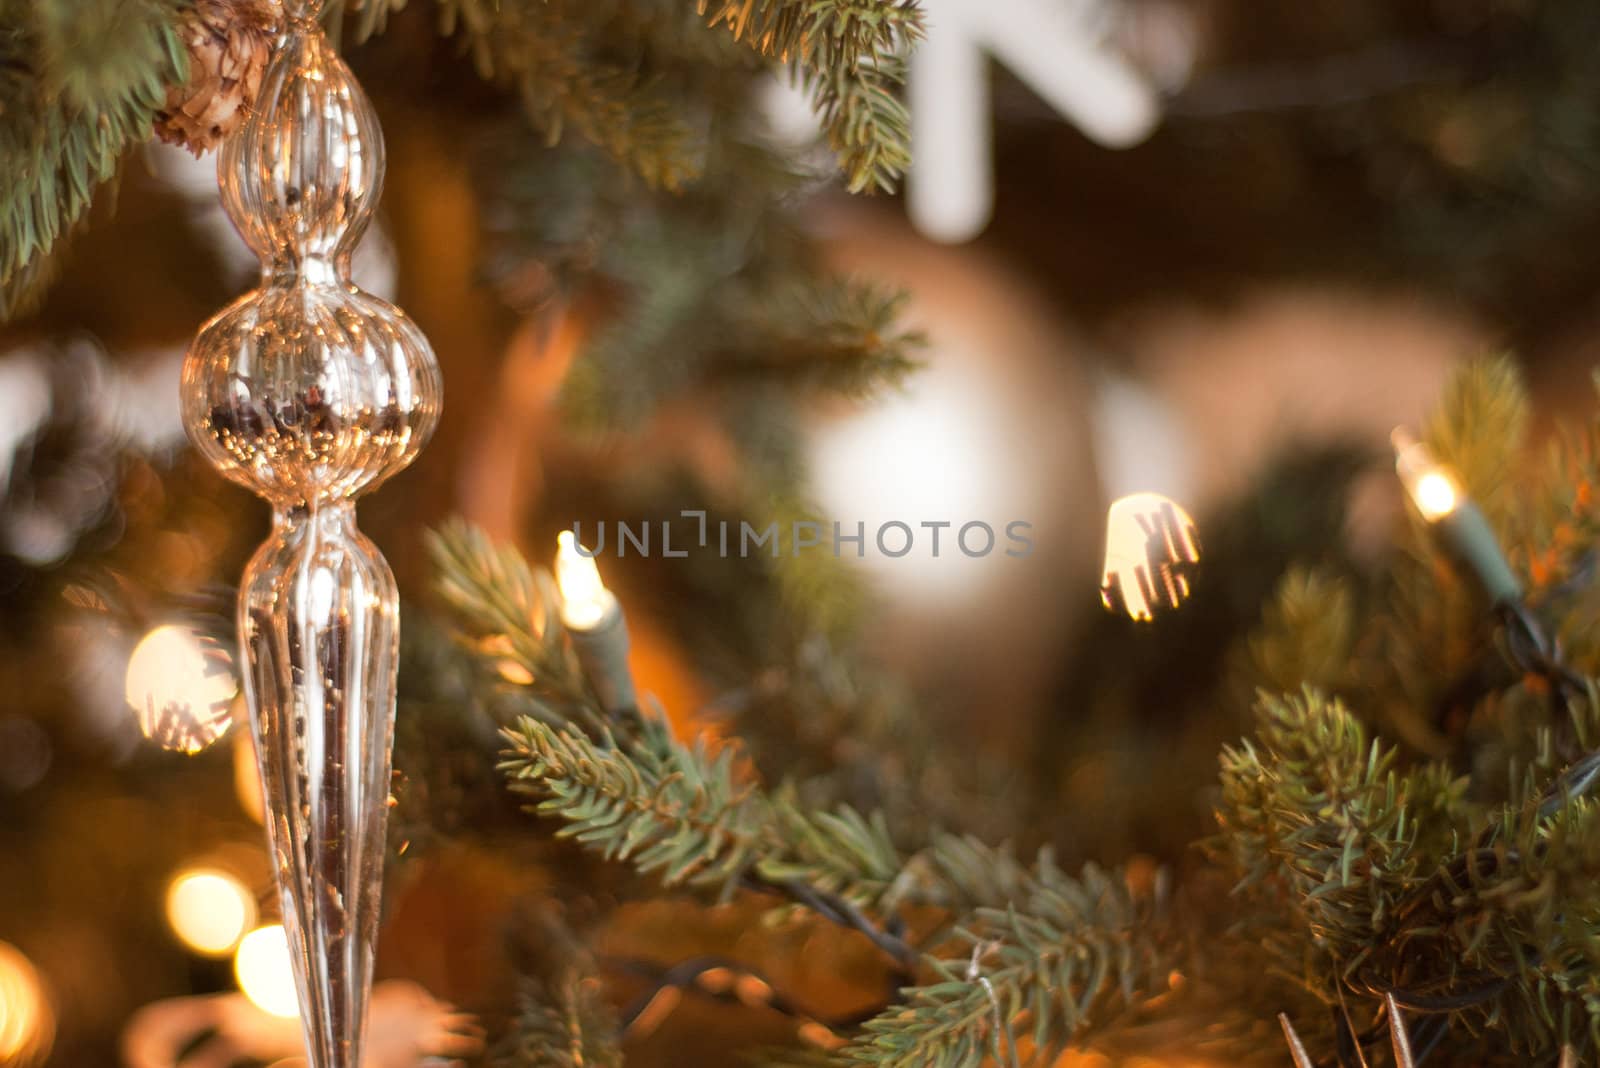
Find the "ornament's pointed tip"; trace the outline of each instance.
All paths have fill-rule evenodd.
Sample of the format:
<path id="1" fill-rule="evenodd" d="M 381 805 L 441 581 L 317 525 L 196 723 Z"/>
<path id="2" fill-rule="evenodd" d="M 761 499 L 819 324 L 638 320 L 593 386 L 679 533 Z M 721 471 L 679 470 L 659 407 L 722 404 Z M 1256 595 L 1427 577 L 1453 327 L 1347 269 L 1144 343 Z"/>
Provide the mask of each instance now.
<path id="1" fill-rule="evenodd" d="M 1392 992 L 1385 992 L 1385 1003 L 1388 1014 L 1394 1058 L 1397 1068 L 1415 1068 L 1415 1059 L 1410 1045 L 1409 1036 L 1402 1011 Z"/>
<path id="2" fill-rule="evenodd" d="M 1307 1050 L 1286 1013 L 1280 1012 L 1277 1016 L 1290 1049 L 1295 1068 L 1315 1068 Z"/>

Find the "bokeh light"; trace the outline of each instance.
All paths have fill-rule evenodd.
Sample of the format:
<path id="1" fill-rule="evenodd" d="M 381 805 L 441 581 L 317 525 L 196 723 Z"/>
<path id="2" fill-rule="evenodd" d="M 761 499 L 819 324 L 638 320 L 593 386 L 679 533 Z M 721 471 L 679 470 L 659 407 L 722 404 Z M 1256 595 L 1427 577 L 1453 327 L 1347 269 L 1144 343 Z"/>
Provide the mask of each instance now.
<path id="1" fill-rule="evenodd" d="M 1105 557 L 1101 589 L 1102 603 L 1112 612 L 1123 612 L 1138 621 L 1148 621 L 1161 612 L 1179 608 L 1191 593 L 1190 576 L 1201 555 L 1195 525 L 1188 513 L 1172 499 L 1156 493 L 1138 493 L 1114 500 L 1108 512 Z"/>
<path id="2" fill-rule="evenodd" d="M 253 1004 L 269 1014 L 282 1017 L 299 1016 L 299 1007 L 286 933 L 282 925 L 275 924 L 258 928 L 245 935 L 238 945 L 234 963 L 235 977 L 240 989 Z"/>
<path id="3" fill-rule="evenodd" d="M 0 792 L 20 793 L 38 784 L 47 774 L 52 760 L 53 752 L 49 736 L 43 728 L 31 718 L 15 715 L 0 715 Z"/>
<path id="4" fill-rule="evenodd" d="M 129 660 L 125 681 L 125 697 L 137 714 L 143 735 L 165 748 L 190 754 L 199 752 L 221 737 L 231 725 L 233 700 L 238 690 L 230 656 L 219 645 L 185 625 L 169 624 L 156 627 L 141 640 Z"/>
<path id="5" fill-rule="evenodd" d="M 44 1062 L 54 1038 L 54 1015 L 37 972 L 27 958 L 13 946 L 0 941 L 0 1064 L 10 1068 L 21 1068 Z"/>
<path id="6" fill-rule="evenodd" d="M 216 869 L 201 868 L 186 871 L 178 875 L 169 886 L 166 901 L 166 915 L 172 930 L 184 944 L 198 953 L 209 956 L 224 956 L 235 947 L 256 919 L 255 900 L 241 881 L 230 873 Z"/>

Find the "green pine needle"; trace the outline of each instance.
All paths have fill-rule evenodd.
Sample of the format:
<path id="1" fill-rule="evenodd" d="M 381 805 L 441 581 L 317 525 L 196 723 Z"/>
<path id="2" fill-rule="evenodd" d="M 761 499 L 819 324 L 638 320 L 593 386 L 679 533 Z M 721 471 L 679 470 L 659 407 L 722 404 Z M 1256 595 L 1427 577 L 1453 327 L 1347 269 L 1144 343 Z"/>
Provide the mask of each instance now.
<path id="1" fill-rule="evenodd" d="M 84 217 L 96 188 L 112 177 L 125 149 L 148 138 L 155 113 L 164 104 L 167 85 L 187 77 L 187 56 L 177 35 L 178 0 L 98 0 L 70 5 L 34 0 L 5 0 L 0 5 L 0 313 L 26 304 L 26 289 L 48 273 L 43 264 L 65 234 Z"/>

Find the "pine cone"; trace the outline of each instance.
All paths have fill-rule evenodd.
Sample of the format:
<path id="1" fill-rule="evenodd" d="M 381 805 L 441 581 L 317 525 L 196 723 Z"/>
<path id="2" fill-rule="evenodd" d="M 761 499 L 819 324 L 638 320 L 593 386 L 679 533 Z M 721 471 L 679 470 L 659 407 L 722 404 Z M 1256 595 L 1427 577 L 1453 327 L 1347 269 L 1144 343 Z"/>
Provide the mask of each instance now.
<path id="1" fill-rule="evenodd" d="M 188 148 L 197 156 L 215 147 L 241 124 L 256 100 L 278 27 L 279 9 L 274 0 L 198 0 L 186 13 L 181 31 L 189 56 L 189 76 L 186 84 L 169 86 L 164 109 L 156 114 L 155 132 L 162 140 Z"/>

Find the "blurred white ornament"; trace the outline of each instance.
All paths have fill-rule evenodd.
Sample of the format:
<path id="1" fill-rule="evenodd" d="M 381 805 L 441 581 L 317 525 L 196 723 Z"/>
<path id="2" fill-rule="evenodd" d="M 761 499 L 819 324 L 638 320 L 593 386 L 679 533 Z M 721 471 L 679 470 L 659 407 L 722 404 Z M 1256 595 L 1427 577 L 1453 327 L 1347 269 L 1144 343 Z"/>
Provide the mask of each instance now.
<path id="1" fill-rule="evenodd" d="M 168 999 L 147 1005 L 132 1016 L 122 1036 L 122 1059 L 129 1068 L 177 1068 L 181 1055 L 183 1064 L 225 1065 L 245 1061 L 304 1064 L 304 1042 L 296 1018 L 267 1014 L 240 993 Z M 483 1052 L 483 1033 L 472 1016 L 459 1013 L 414 982 L 389 979 L 373 987 L 369 1026 L 361 1068 L 410 1068 L 433 1059 L 454 1060 L 471 1058 Z"/>
<path id="2" fill-rule="evenodd" d="M 176 936 L 194 951 L 207 956 L 223 956 L 234 948 L 257 918 L 255 899 L 239 879 L 230 873 L 218 869 L 200 868 L 182 872 L 170 884 L 166 900 L 166 917 Z"/>
<path id="3" fill-rule="evenodd" d="M 255 929 L 241 939 L 235 955 L 234 966 L 236 980 L 243 994 L 258 1008 L 270 1015 L 285 1018 L 299 1018 L 299 1005 L 286 932 L 280 923 Z"/>
<path id="4" fill-rule="evenodd" d="M 54 1014 L 38 974 L 28 959 L 13 946 L 0 941 L 0 1064 L 10 1068 L 24 1068 L 45 1062 L 54 1038 Z"/>
<path id="5" fill-rule="evenodd" d="M 1020 428 L 1014 395 L 1003 374 L 983 365 L 988 354 L 983 342 L 952 329 L 940 333 L 941 351 L 900 390 L 820 426 L 810 442 L 809 461 L 824 514 L 839 517 L 846 537 L 860 533 L 863 541 L 834 547 L 831 524 L 821 534 L 823 550 L 858 559 L 884 589 L 924 610 L 941 610 L 967 603 L 995 579 L 997 563 L 1006 559 L 1008 522 L 1033 518 L 1040 504 L 1037 484 L 1015 458 L 1027 455 L 1032 443 Z M 988 522 L 1000 548 L 983 556 L 968 556 L 957 542 L 962 528 L 971 521 Z M 909 537 L 892 526 L 897 522 L 910 527 Z"/>
<path id="6" fill-rule="evenodd" d="M 227 732 L 232 722 L 232 702 L 238 691 L 230 656 L 220 645 L 186 626 L 169 623 L 155 628 L 141 640 L 129 659 L 125 680 L 125 700 L 136 710 L 143 735 L 165 748 L 191 754 L 201 751 Z"/>
<path id="7" fill-rule="evenodd" d="M 1138 493 L 1115 500 L 1108 511 L 1105 559 L 1101 588 L 1102 603 L 1112 612 L 1123 612 L 1137 621 L 1151 621 L 1157 613 L 1179 608 L 1191 593 L 1190 576 L 1201 555 L 1194 522 L 1185 510 L 1169 498 L 1156 493 Z"/>

